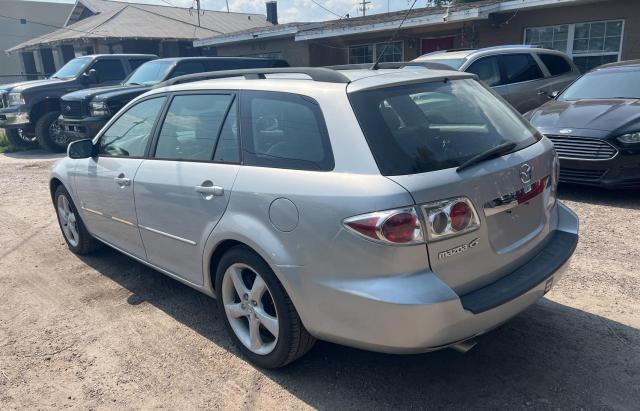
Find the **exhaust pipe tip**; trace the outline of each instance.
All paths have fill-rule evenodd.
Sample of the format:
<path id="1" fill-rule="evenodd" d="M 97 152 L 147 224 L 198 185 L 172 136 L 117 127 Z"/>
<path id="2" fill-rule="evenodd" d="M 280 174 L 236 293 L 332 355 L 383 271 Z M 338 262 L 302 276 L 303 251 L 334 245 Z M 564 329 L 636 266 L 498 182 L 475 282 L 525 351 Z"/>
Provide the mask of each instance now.
<path id="1" fill-rule="evenodd" d="M 452 345 L 451 348 L 461 353 L 466 353 L 476 346 L 477 342 L 473 339 L 469 339 Z"/>

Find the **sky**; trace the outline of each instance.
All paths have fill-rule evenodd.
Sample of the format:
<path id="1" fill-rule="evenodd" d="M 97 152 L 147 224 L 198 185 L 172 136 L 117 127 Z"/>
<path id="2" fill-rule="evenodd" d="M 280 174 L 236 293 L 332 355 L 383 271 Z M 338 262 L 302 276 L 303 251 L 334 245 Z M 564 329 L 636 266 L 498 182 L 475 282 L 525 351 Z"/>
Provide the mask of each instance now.
<path id="1" fill-rule="evenodd" d="M 337 16 L 323 9 L 311 0 L 278 0 L 278 15 L 280 23 L 330 20 L 337 19 Z M 361 14 L 357 0 L 314 0 L 341 17 L 348 13 L 353 17 Z M 366 0 L 371 2 L 367 14 L 382 13 L 388 10 L 392 11 L 406 9 L 411 6 L 412 0 Z M 228 0 L 230 12 L 241 12 L 266 14 L 265 0 Z M 170 4 L 182 7 L 189 7 L 195 4 L 195 0 L 127 0 L 131 3 L 141 3 L 165 5 Z M 226 11 L 226 5 L 225 0 L 201 0 L 201 7 L 205 9 Z M 49 1 L 67 3 L 74 3 L 76 0 L 44 0 Z M 424 7 L 426 0 L 418 0 L 415 7 Z"/>

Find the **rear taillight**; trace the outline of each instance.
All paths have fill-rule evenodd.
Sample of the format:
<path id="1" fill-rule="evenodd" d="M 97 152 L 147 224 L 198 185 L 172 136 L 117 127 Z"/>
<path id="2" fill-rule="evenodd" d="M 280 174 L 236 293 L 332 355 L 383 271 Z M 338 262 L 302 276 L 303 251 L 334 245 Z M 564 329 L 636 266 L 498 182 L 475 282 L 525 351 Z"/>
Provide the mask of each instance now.
<path id="1" fill-rule="evenodd" d="M 366 238 L 379 242 L 390 244 L 416 244 L 423 243 L 424 239 L 421 222 L 416 210 L 412 207 L 407 208 L 382 211 L 365 214 L 348 218 L 344 220 L 345 227 Z"/>
<path id="2" fill-rule="evenodd" d="M 473 231 L 480 227 L 480 221 L 473 205 L 469 199 L 461 197 L 425 204 L 421 206 L 427 221 L 426 231 L 429 240 L 437 240 Z"/>

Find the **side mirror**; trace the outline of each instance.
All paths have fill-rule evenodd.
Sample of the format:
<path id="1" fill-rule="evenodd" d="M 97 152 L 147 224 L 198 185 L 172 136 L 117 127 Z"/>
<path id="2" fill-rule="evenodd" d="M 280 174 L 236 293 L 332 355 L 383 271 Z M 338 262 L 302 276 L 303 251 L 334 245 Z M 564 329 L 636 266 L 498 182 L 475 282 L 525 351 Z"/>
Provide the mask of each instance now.
<path id="1" fill-rule="evenodd" d="M 95 69 L 91 69 L 86 73 L 82 74 L 82 79 L 85 84 L 97 83 L 98 82 L 98 78 L 97 73 Z"/>
<path id="2" fill-rule="evenodd" d="M 76 159 L 81 159 L 93 157 L 95 153 L 94 145 L 91 139 L 84 139 L 76 141 L 70 143 L 67 149 L 67 154 L 69 158 Z"/>

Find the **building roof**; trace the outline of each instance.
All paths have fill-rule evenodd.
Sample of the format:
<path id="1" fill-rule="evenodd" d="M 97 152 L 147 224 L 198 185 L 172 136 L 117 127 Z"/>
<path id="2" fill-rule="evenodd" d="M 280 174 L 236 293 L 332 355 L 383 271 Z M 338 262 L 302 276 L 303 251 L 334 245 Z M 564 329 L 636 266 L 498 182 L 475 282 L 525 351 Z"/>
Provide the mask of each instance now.
<path id="1" fill-rule="evenodd" d="M 487 20 L 492 13 L 514 13 L 520 10 L 578 4 L 602 0 L 483 0 L 470 3 L 457 3 L 448 7 L 428 7 L 413 9 L 407 16 L 407 10 L 350 18 L 346 18 L 316 23 L 295 23 L 295 28 L 288 25 L 277 25 L 265 28 L 220 34 L 194 41 L 194 46 L 201 46 L 231 44 L 261 38 L 280 36 L 294 36 L 295 41 L 300 41 L 316 39 L 396 30 L 401 21 L 403 29 L 453 23 L 476 20 Z"/>
<path id="2" fill-rule="evenodd" d="M 271 25 L 262 14 L 229 13 L 209 10 L 201 10 L 199 27 L 197 11 L 187 8 L 121 2 L 109 0 L 77 0 L 69 16 L 65 27 L 45 35 L 24 42 L 8 50 L 12 52 L 45 44 L 53 44 L 83 39 L 97 39 L 116 38 L 192 40 Z"/>

